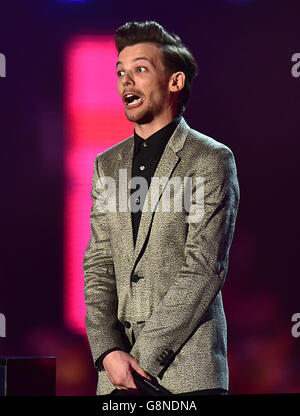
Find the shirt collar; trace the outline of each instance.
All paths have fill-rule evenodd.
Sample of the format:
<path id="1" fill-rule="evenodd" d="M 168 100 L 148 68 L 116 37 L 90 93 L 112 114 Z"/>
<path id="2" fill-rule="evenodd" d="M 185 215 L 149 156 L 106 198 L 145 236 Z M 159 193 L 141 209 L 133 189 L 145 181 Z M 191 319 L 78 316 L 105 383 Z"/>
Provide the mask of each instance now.
<path id="1" fill-rule="evenodd" d="M 175 118 L 168 124 L 150 136 L 146 139 L 141 138 L 134 130 L 134 157 L 141 147 L 143 142 L 146 142 L 148 151 L 153 157 L 160 155 L 163 151 L 168 141 L 175 130 L 181 119 L 181 116 Z"/>

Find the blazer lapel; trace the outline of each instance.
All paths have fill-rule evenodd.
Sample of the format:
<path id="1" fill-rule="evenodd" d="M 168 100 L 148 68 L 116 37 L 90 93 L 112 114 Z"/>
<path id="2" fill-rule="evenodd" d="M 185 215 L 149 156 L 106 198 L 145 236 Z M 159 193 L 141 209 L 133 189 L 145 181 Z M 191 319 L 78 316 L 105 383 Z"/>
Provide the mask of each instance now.
<path id="1" fill-rule="evenodd" d="M 128 189 L 132 174 L 132 165 L 134 146 L 134 135 L 128 138 L 127 144 L 119 156 L 118 167 L 117 188 L 123 190 L 119 194 L 119 200 L 126 209 L 118 212 L 118 216 L 122 229 L 122 234 L 126 236 L 126 250 L 131 263 L 129 267 L 132 269 L 141 250 L 145 242 L 154 212 L 150 209 L 142 211 L 135 248 L 134 246 L 131 212 L 128 202 L 130 196 L 130 189 Z M 182 116 L 182 118 L 169 140 L 165 148 L 154 174 L 157 178 L 167 177 L 168 179 L 162 190 L 157 194 L 155 199 L 151 198 L 154 185 L 152 181 L 147 193 L 144 207 L 150 206 L 147 201 L 150 199 L 151 205 L 155 207 L 172 173 L 180 159 L 176 152 L 181 150 L 184 144 L 187 135 L 190 128 Z M 124 181 L 120 182 L 120 170 L 122 170 L 122 178 Z"/>
<path id="2" fill-rule="evenodd" d="M 146 197 L 144 205 L 148 209 L 142 211 L 137 237 L 136 244 L 134 251 L 134 262 L 135 262 L 145 242 L 151 222 L 152 216 L 155 215 L 154 211 L 155 211 L 154 207 L 157 207 L 157 204 L 176 166 L 179 162 L 180 158 L 177 154 L 178 151 L 182 149 L 189 130 L 189 127 L 182 116 L 182 118 L 169 140 L 165 148 L 161 158 L 153 176 L 160 178 L 164 177 L 168 178 L 163 188 L 161 188 L 159 193 L 155 193 L 153 190 L 155 183 L 151 182 Z M 156 195 L 155 199 L 151 198 L 151 194 Z M 149 210 L 150 204 L 153 209 Z"/>
<path id="3" fill-rule="evenodd" d="M 130 269 L 132 268 L 132 264 L 134 257 L 134 245 L 133 234 L 132 221 L 130 209 L 128 202 L 130 195 L 129 185 L 132 174 L 132 164 L 134 148 L 134 136 L 128 137 L 127 145 L 123 151 L 119 156 L 118 166 L 117 171 L 117 175 L 116 179 L 120 205 L 127 208 L 123 210 L 118 212 L 118 216 L 120 227 L 120 231 L 126 238 L 126 250 L 130 264 Z M 122 178 L 122 182 L 120 182 L 120 173 L 122 170 Z"/>

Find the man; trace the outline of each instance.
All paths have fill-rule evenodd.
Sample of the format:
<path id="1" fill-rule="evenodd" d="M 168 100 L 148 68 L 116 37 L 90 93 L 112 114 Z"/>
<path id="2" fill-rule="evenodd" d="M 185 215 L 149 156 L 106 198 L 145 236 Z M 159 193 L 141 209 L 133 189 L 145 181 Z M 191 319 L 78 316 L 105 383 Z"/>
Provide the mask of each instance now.
<path id="1" fill-rule="evenodd" d="M 157 22 L 130 22 L 119 28 L 116 34 L 118 91 L 123 101 L 126 117 L 134 123 L 134 135 L 98 155 L 95 160 L 92 191 L 93 205 L 91 213 L 91 237 L 84 256 L 85 296 L 87 309 L 86 328 L 95 365 L 99 370 L 97 394 L 108 394 L 117 390 L 137 391 L 132 374 L 133 370 L 150 380 L 156 380 L 174 394 L 215 394 L 226 392 L 228 388 L 228 371 L 226 341 L 226 321 L 223 309 L 221 291 L 227 272 L 230 246 L 233 236 L 239 200 L 239 189 L 234 158 L 230 149 L 223 144 L 190 128 L 182 116 L 189 97 L 192 80 L 197 73 L 197 65 L 192 55 L 177 36 L 169 33 Z M 188 201 L 180 211 L 177 205 L 180 186 L 168 187 L 168 182 L 185 184 L 192 179 Z M 167 209 L 163 209 L 166 201 L 170 203 Z M 129 199 L 127 193 L 128 188 L 132 191 Z M 157 179 L 161 180 L 158 191 Z"/>

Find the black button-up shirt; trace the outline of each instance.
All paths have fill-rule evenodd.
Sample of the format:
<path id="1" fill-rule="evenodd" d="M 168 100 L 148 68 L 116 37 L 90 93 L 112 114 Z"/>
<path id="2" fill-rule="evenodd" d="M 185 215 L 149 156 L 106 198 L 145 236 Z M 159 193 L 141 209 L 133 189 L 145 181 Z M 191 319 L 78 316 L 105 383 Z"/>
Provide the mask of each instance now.
<path id="1" fill-rule="evenodd" d="M 167 143 L 180 121 L 181 117 L 178 117 L 173 119 L 170 123 L 153 134 L 146 139 L 141 138 L 134 130 L 134 150 L 132 166 L 132 178 L 139 176 L 145 179 L 148 185 L 146 189 L 138 187 L 131 189 L 131 205 L 136 207 L 131 211 L 133 231 L 134 243 L 135 245 L 143 206 L 150 183 Z"/>
<path id="2" fill-rule="evenodd" d="M 149 188 L 153 176 L 167 143 L 175 130 L 181 119 L 180 115 L 179 117 L 175 118 L 168 124 L 150 136 L 146 139 L 141 138 L 134 130 L 134 151 L 132 165 L 132 177 L 140 176 L 146 179 Z M 147 192 L 143 192 L 140 196 L 139 200 L 134 203 L 140 206 L 139 211 L 131 213 L 132 217 L 132 221 L 134 241 L 135 245 L 143 205 Z M 120 350 L 121 348 L 116 347 L 106 351 L 97 359 L 95 364 L 98 369 L 103 371 L 104 369 L 102 362 L 106 355 L 115 350 Z M 131 203 L 138 197 L 133 195 L 139 188 L 138 186 L 137 189 L 131 189 Z"/>

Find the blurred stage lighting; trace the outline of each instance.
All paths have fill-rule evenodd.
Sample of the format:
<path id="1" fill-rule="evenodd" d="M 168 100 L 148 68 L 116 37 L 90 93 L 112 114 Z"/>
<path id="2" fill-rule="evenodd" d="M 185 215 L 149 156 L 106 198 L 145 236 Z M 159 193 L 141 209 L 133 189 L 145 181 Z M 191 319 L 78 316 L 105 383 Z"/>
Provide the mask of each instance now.
<path id="1" fill-rule="evenodd" d="M 92 175 L 95 156 L 109 147 L 125 139 L 133 134 L 133 125 L 127 121 L 121 99 L 117 91 L 117 79 L 116 70 L 117 54 L 113 36 L 104 35 L 102 36 L 78 36 L 72 39 L 65 48 L 64 59 L 65 74 L 64 81 L 64 118 L 65 132 L 64 163 L 65 181 L 64 206 L 64 322 L 71 331 L 77 333 L 85 333 L 85 317 L 83 259 L 90 235 L 89 217 L 92 203 L 91 196 Z"/>

